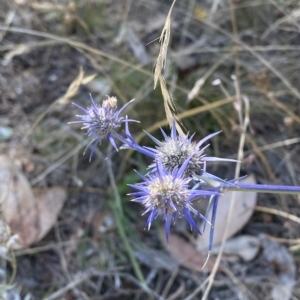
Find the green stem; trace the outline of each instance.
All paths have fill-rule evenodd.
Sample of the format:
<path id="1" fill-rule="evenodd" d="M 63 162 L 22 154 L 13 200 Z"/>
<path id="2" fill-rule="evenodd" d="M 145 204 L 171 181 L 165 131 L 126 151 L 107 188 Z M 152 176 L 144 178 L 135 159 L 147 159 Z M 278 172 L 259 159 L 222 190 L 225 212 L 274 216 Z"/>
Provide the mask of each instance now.
<path id="1" fill-rule="evenodd" d="M 119 233 L 122 239 L 126 249 L 128 255 L 135 273 L 138 279 L 141 283 L 143 286 L 147 287 L 145 280 L 139 265 L 134 255 L 133 250 L 128 240 L 125 230 L 124 222 L 123 221 L 124 219 L 120 213 L 117 207 L 113 205 L 113 209 L 118 230 Z M 115 201 L 118 202 L 118 200 Z"/>
<path id="2" fill-rule="evenodd" d="M 124 216 L 122 205 L 122 203 L 118 190 L 115 180 L 111 165 L 111 162 L 109 158 L 107 161 L 108 173 L 113 192 L 114 192 L 114 206 L 112 203 L 112 208 L 114 212 L 117 227 L 126 249 L 128 255 L 135 273 L 138 279 L 141 283 L 144 288 L 147 292 L 151 290 L 147 287 L 146 282 L 143 275 L 139 265 L 135 257 L 131 246 L 129 242 L 125 231 Z"/>

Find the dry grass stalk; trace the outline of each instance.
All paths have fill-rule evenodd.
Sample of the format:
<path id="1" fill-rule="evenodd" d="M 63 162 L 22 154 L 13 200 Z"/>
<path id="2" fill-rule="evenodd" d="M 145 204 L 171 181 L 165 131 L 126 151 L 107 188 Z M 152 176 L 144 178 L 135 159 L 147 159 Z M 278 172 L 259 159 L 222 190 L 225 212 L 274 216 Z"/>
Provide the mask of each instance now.
<path id="1" fill-rule="evenodd" d="M 45 46 L 58 44 L 58 42 L 51 40 L 47 40 L 43 41 L 28 43 L 23 43 L 15 45 L 14 46 L 14 47 L 5 54 L 3 59 L 2 64 L 5 66 L 9 64 L 15 56 L 23 55 L 24 54 L 35 48 Z"/>
<path id="2" fill-rule="evenodd" d="M 161 44 L 160 51 L 158 57 L 156 61 L 154 73 L 154 90 L 156 87 L 159 80 L 164 101 L 164 106 L 166 114 L 167 119 L 171 128 L 172 126 L 172 122 L 176 108 L 173 100 L 169 93 L 169 92 L 166 86 L 165 80 L 162 74 L 162 70 L 166 67 L 167 52 L 170 39 L 171 27 L 171 13 L 176 0 L 174 0 L 167 16 L 164 27 L 160 36 L 159 40 Z M 180 135 L 184 135 L 183 131 L 176 121 L 176 128 Z"/>
<path id="3" fill-rule="evenodd" d="M 267 92 L 266 95 L 272 103 L 282 110 L 283 111 L 288 115 L 296 122 L 299 124 L 300 124 L 300 117 L 296 114 L 289 108 L 284 104 L 279 101 L 275 98 L 274 93 L 270 92 Z"/>
<path id="4" fill-rule="evenodd" d="M 167 55 L 167 52 L 170 39 L 171 25 L 171 13 L 176 0 L 174 0 L 170 9 L 168 15 L 166 19 L 165 24 L 159 39 L 161 46 L 159 54 L 156 62 L 154 74 L 154 89 L 156 88 L 158 79 L 162 76 L 162 69 L 165 68 Z"/>
<path id="5" fill-rule="evenodd" d="M 229 226 L 233 216 L 234 206 L 236 199 L 236 193 L 233 193 L 230 206 L 229 211 L 226 222 L 224 233 L 219 253 L 216 260 L 215 264 L 209 277 L 208 284 L 206 288 L 202 297 L 203 300 L 207 299 L 210 291 L 214 282 L 214 280 L 220 264 L 225 244 L 229 231 Z M 238 158 L 237 156 L 238 161 L 236 165 L 235 174 L 235 178 L 239 178 L 241 167 L 241 162 L 244 156 L 244 147 L 246 139 L 246 134 L 250 121 L 250 106 L 248 97 L 243 96 L 244 106 L 244 118 L 238 118 L 244 122 L 240 124 L 243 130 L 240 139 L 238 151 Z M 236 85 L 236 96 L 238 100 L 239 94 L 239 89 Z M 237 113 L 242 115 L 242 109 Z M 209 254 L 208 256 L 207 260 L 209 258 Z M 234 79 L 235 82 L 235 78 Z"/>
<path id="6" fill-rule="evenodd" d="M 260 159 L 263 165 L 264 166 L 269 178 L 270 178 L 272 182 L 276 182 L 277 180 L 275 175 L 270 164 L 267 159 L 267 158 L 260 148 L 259 147 L 256 142 L 251 135 L 247 134 L 246 137 L 247 141 L 251 146 L 252 150 L 254 151 L 256 156 Z"/>
<path id="7" fill-rule="evenodd" d="M 93 74 L 89 76 L 84 77 L 84 72 L 82 68 L 81 67 L 77 76 L 69 86 L 65 94 L 61 97 L 55 101 L 58 104 L 63 106 L 69 103 L 71 99 L 72 98 L 77 94 L 81 85 L 84 85 L 88 83 L 93 80 L 96 76 L 98 74 Z"/>
<path id="8" fill-rule="evenodd" d="M 194 86 L 190 92 L 188 94 L 187 98 L 187 102 L 189 102 L 195 98 L 200 92 L 201 89 L 209 77 L 215 72 L 217 68 L 231 56 L 231 52 L 230 54 L 224 55 L 211 66 L 202 77 L 195 82 Z"/>
<path id="9" fill-rule="evenodd" d="M 260 206 L 256 206 L 255 209 L 257 211 L 263 212 L 267 213 L 272 214 L 283 217 L 294 222 L 299 223 L 300 223 L 300 218 L 295 215 L 289 213 L 284 211 L 267 207 Z"/>
<path id="10" fill-rule="evenodd" d="M 167 119 L 170 126 L 172 125 L 173 112 L 175 109 L 174 105 L 173 100 L 170 95 L 167 89 L 165 81 L 163 77 L 164 76 L 159 76 L 159 78 L 162 94 L 164 101 L 164 106 L 166 114 Z"/>
<path id="11" fill-rule="evenodd" d="M 232 34 L 220 27 L 216 24 L 208 21 L 206 19 L 205 23 L 203 20 L 203 23 L 209 26 L 219 32 L 223 34 L 229 38 L 234 42 L 248 51 L 259 61 L 275 74 L 282 82 L 291 92 L 294 96 L 300 99 L 300 93 L 298 89 L 294 87 L 291 83 L 278 69 L 274 67 L 275 66 L 258 53 L 250 46 L 239 39 Z"/>
<path id="12" fill-rule="evenodd" d="M 84 73 L 81 67 L 80 70 L 77 76 L 71 84 L 65 94 L 53 102 L 44 112 L 40 114 L 33 124 L 32 123 L 31 127 L 24 136 L 21 142 L 22 143 L 25 141 L 34 129 L 40 122 L 48 112 L 55 108 L 56 106 L 60 108 L 59 109 L 69 103 L 72 97 L 76 95 L 78 91 L 80 86 L 88 83 L 95 78 L 96 74 L 91 75 L 84 77 Z"/>

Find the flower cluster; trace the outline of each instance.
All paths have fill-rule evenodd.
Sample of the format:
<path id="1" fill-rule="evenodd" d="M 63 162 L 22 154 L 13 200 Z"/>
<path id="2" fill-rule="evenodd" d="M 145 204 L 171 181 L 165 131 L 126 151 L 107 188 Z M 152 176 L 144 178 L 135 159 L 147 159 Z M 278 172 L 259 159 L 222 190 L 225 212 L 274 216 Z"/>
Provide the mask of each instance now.
<path id="1" fill-rule="evenodd" d="M 165 230 L 167 241 L 169 237 L 171 224 L 178 217 L 184 217 L 193 229 L 201 234 L 193 215 L 197 216 L 204 221 L 203 231 L 207 223 L 211 224 L 209 243 L 209 252 L 212 247 L 215 221 L 220 193 L 227 190 L 239 190 L 271 193 L 300 194 L 300 187 L 271 185 L 250 184 L 236 184 L 235 180 L 226 181 L 211 174 L 206 171 L 206 162 L 223 161 L 237 162 L 233 160 L 206 156 L 205 149 L 209 146 L 204 144 L 220 132 L 214 133 L 207 136 L 198 142 L 193 141 L 194 135 L 179 135 L 176 130 L 176 123 L 174 118 L 169 137 L 161 128 L 164 139 L 161 141 L 146 132 L 148 136 L 155 144 L 155 148 L 139 146 L 129 131 L 129 122 L 139 122 L 119 116 L 133 100 L 124 105 L 121 109 L 117 110 L 117 98 L 108 96 L 101 105 L 95 103 L 91 96 L 91 106 L 84 108 L 74 103 L 85 114 L 77 116 L 82 120 L 69 123 L 82 123 L 87 135 L 92 138 L 85 150 L 93 143 L 90 159 L 96 147 L 103 139 L 107 138 L 116 150 L 129 148 L 139 152 L 153 159 L 147 174 L 143 175 L 137 172 L 142 181 L 138 183 L 129 185 L 136 191 L 128 194 L 133 197 L 133 201 L 141 203 L 145 208 L 144 214 L 149 213 L 146 226 L 149 230 L 156 216 L 162 216 L 165 221 Z M 202 215 L 193 207 L 193 200 L 209 198 L 207 213 L 211 207 L 211 218 L 210 222 Z M 117 132 L 124 122 L 126 132 L 122 135 Z M 118 147 L 114 139 L 122 144 Z"/>
<path id="2" fill-rule="evenodd" d="M 161 141 L 148 133 L 146 133 L 155 144 L 155 148 L 145 147 L 138 145 L 130 132 L 128 122 L 135 121 L 127 118 L 121 117 L 120 114 L 131 101 L 126 104 L 119 110 L 117 108 L 117 101 L 115 97 L 109 97 L 103 101 L 102 105 L 96 104 L 91 97 L 91 106 L 86 109 L 76 104 L 85 114 L 77 116 L 82 120 L 70 123 L 83 123 L 83 129 L 87 129 L 87 135 L 92 138 L 91 142 L 86 146 L 93 145 L 90 157 L 91 158 L 95 148 L 102 139 L 107 138 L 115 149 L 119 150 L 113 138 L 117 139 L 122 143 L 119 148 L 124 149 L 128 148 L 139 152 L 152 158 L 153 160 L 149 167 L 149 172 L 145 175 L 138 173 L 143 182 L 129 185 L 137 191 L 128 194 L 134 198 L 132 201 L 139 202 L 146 208 L 144 214 L 149 213 L 146 226 L 149 229 L 154 220 L 158 216 L 162 216 L 165 221 L 165 230 L 167 240 L 169 236 L 171 223 L 178 217 L 184 217 L 190 225 L 190 227 L 200 233 L 198 226 L 192 215 L 197 216 L 204 221 L 204 225 L 209 221 L 193 207 L 193 201 L 197 199 L 208 198 L 216 203 L 220 193 L 214 187 L 229 183 L 211 174 L 206 171 L 206 163 L 213 161 L 236 161 L 234 160 L 206 156 L 205 150 L 209 145 L 204 146 L 205 143 L 220 132 L 211 134 L 202 139 L 198 142 L 193 141 L 194 135 L 186 135 L 182 136 L 177 133 L 175 118 L 173 121 L 170 136 L 167 135 L 165 131 L 161 129 L 164 140 Z M 117 133 L 123 122 L 125 125 L 125 130 L 124 135 Z M 213 212 L 212 221 L 214 220 L 216 212 L 216 205 L 213 205 Z"/>
<path id="3" fill-rule="evenodd" d="M 200 198 L 209 198 L 212 205 L 212 213 L 210 241 L 210 248 L 212 244 L 213 234 L 213 227 L 216 214 L 217 201 L 220 194 L 217 189 L 213 188 L 225 184 L 233 185 L 232 183 L 225 181 L 207 172 L 206 167 L 206 162 L 221 161 L 236 162 L 236 160 L 205 156 L 205 150 L 209 145 L 202 147 L 206 141 L 221 132 L 214 133 L 207 136 L 198 142 L 193 141 L 194 135 L 188 136 L 189 135 L 181 136 L 177 133 L 175 119 L 173 121 L 170 137 L 161 129 L 164 140 L 160 141 L 153 136 L 146 132 L 149 138 L 156 144 L 156 148 L 142 147 L 137 144 L 130 132 L 128 123 L 125 124 L 126 142 L 122 147 L 135 150 L 152 158 L 153 162 L 149 167 L 149 172 L 146 176 L 142 176 L 144 182 L 130 186 L 140 191 L 129 195 L 140 196 L 132 201 L 142 202 L 146 209 L 145 213 L 151 213 L 146 224 L 149 229 L 154 218 L 158 215 L 162 215 L 165 220 L 165 225 L 166 237 L 168 238 L 170 228 L 171 220 L 175 220 L 176 216 L 184 216 L 192 228 L 201 234 L 191 214 L 198 216 L 204 221 L 204 229 L 208 219 L 193 208 L 192 201 Z"/>
<path id="4" fill-rule="evenodd" d="M 171 171 L 183 165 L 189 157 L 189 162 L 186 167 L 184 173 L 186 177 L 196 178 L 212 185 L 212 179 L 223 183 L 223 180 L 214 176 L 206 172 L 206 162 L 212 161 L 216 162 L 219 161 L 236 162 L 236 160 L 230 159 L 226 159 L 215 157 L 207 157 L 204 151 L 209 145 L 209 144 L 202 148 L 199 148 L 207 141 L 221 132 L 217 132 L 209 135 L 202 139 L 198 142 L 194 142 L 193 139 L 194 135 L 189 136 L 187 135 L 183 136 L 177 135 L 175 119 L 173 121 L 170 137 L 161 129 L 162 134 L 165 140 L 164 141 L 160 141 L 148 133 L 145 133 L 157 144 L 156 148 L 142 147 L 136 143 L 129 130 L 128 124 L 125 124 L 127 140 L 123 147 L 124 148 L 130 148 L 154 158 L 154 163 L 148 167 L 155 170 L 155 161 L 160 160 L 166 170 Z"/>

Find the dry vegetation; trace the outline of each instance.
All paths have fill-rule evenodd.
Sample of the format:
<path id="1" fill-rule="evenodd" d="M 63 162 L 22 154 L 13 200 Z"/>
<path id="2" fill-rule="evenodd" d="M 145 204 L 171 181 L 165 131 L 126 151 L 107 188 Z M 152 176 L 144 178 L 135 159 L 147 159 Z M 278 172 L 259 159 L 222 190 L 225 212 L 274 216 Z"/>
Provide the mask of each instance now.
<path id="1" fill-rule="evenodd" d="M 173 7 L 170 22 L 165 23 L 173 1 L 44 0 L 0 0 L 0 151 L 20 168 L 19 178 L 28 179 L 27 193 L 33 193 L 39 204 L 22 195 L 28 210 L 38 210 L 35 215 L 22 211 L 21 231 L 26 232 L 22 249 L 10 250 L 4 228 L 1 233 L 1 298 L 9 299 L 201 299 L 207 290 L 208 271 L 201 270 L 203 260 L 185 264 L 178 259 L 184 251 L 195 257 L 201 254 L 194 249 L 195 237 L 181 221 L 172 228 L 175 243 L 166 246 L 160 236 L 160 221 L 149 231 L 144 231 L 145 217 L 140 206 L 129 201 L 127 184 L 138 180 L 132 169 L 144 170 L 149 162 L 139 154 L 127 150 L 113 155 L 111 160 L 104 161 L 111 149 L 105 141 L 98 147 L 91 162 L 82 153 L 87 141 L 79 126 L 66 125 L 79 113 L 71 101 L 87 107 L 90 92 L 99 103 L 106 95 L 114 95 L 122 105 L 131 99 L 137 99 L 125 113 L 142 123 L 130 126 L 138 142 L 151 146 L 151 142 L 143 133 L 142 128 L 160 138 L 159 126 L 167 126 L 170 114 L 175 109 L 183 131 L 196 132 L 197 139 L 221 129 L 223 133 L 213 140 L 209 151 L 215 156 L 236 158 L 242 131 L 244 98 L 249 99 L 249 127 L 245 135 L 241 174 L 254 174 L 258 183 L 277 183 L 289 185 L 300 185 L 300 116 L 300 90 L 299 67 L 300 37 L 300 3 L 296 0 L 178 0 Z M 236 253 L 224 253 L 219 270 L 215 275 L 208 299 L 300 299 L 300 282 L 294 278 L 299 266 L 300 197 L 260 194 L 258 199 L 256 211 L 238 236 L 251 235 L 260 239 L 259 252 L 248 262 Z M 27 228 L 41 229 L 45 214 L 53 209 L 59 216 L 51 230 L 44 224 L 45 237 L 27 237 Z M 213 172 L 223 178 L 233 178 L 235 166 L 227 164 L 212 165 Z M 14 180 L 0 163 L 0 191 L 3 202 L 7 180 Z M 294 294 L 285 298 L 273 288 L 279 283 Z M 280 261 L 271 253 L 287 250 L 292 254 Z M 160 84 L 153 91 L 153 73 Z M 12 219 L 20 218 L 18 204 Z M 159 36 L 169 46 L 160 48 Z M 213 268 L 213 256 L 208 265 L 208 270 Z M 48 205 L 54 199 L 60 203 Z M 64 203 L 61 212 L 56 208 Z M 40 214 L 39 224 L 35 222 Z"/>

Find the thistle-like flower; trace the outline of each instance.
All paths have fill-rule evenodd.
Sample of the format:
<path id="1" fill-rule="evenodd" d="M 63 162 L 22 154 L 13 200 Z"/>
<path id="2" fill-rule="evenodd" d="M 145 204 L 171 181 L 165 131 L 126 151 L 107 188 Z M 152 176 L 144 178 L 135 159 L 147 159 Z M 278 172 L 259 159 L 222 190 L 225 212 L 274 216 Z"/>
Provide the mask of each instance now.
<path id="1" fill-rule="evenodd" d="M 103 101 L 102 105 L 95 103 L 91 95 L 90 96 L 91 103 L 90 107 L 84 108 L 74 102 L 73 104 L 77 107 L 82 110 L 85 114 L 76 116 L 82 119 L 78 121 L 69 122 L 69 124 L 79 123 L 83 123 L 84 126 L 80 129 L 85 129 L 87 130 L 86 134 L 92 138 L 92 139 L 85 148 L 84 153 L 85 154 L 87 148 L 92 144 L 93 144 L 90 156 L 90 161 L 96 147 L 104 138 L 108 138 L 112 146 L 118 151 L 114 138 L 121 139 L 124 143 L 124 139 L 115 131 L 120 127 L 123 122 L 135 121 L 120 116 L 121 112 L 134 100 L 132 100 L 127 103 L 119 110 L 117 108 L 117 101 L 116 97 L 108 97 Z"/>
<path id="2" fill-rule="evenodd" d="M 228 183 L 213 175 L 206 172 L 206 162 L 213 161 L 219 161 L 236 162 L 236 160 L 230 159 L 226 159 L 215 157 L 206 157 L 205 150 L 209 145 L 209 144 L 201 148 L 201 147 L 206 141 L 220 133 L 220 131 L 209 135 L 198 142 L 193 141 L 194 134 L 189 137 L 188 135 L 182 136 L 178 135 L 176 129 L 175 118 L 172 125 L 171 134 L 169 137 L 161 128 L 165 141 L 160 141 L 148 133 L 145 133 L 158 145 L 154 148 L 142 147 L 136 143 L 129 130 L 128 124 L 125 125 L 127 138 L 126 143 L 123 147 L 131 148 L 155 159 L 153 161 L 160 160 L 167 171 L 171 172 L 176 168 L 181 168 L 188 158 L 190 158 L 188 163 L 184 172 L 184 177 L 192 177 L 197 180 L 213 185 L 215 184 L 215 181 L 223 183 Z M 156 170 L 156 164 L 154 163 L 148 167 L 152 170 Z"/>
<path id="3" fill-rule="evenodd" d="M 171 171 L 166 170 L 159 158 L 156 162 L 156 171 L 145 176 L 138 173 L 143 180 L 143 182 L 138 184 L 130 184 L 130 186 L 139 191 L 129 194 L 129 195 L 137 197 L 131 201 L 133 201 L 142 203 L 145 207 L 144 215 L 149 212 L 150 214 L 145 225 L 149 229 L 156 216 L 161 215 L 165 220 L 165 230 L 167 241 L 169 236 L 171 221 L 176 219 L 177 216 L 181 216 L 185 217 L 191 227 L 201 234 L 196 223 L 191 215 L 192 212 L 207 222 L 206 218 L 193 208 L 192 203 L 193 200 L 198 197 L 209 197 L 220 194 L 216 191 L 211 191 L 199 189 L 198 190 L 189 188 L 189 182 L 193 179 L 183 176 L 186 168 L 190 161 L 190 158 L 187 158 L 180 168 L 175 168 Z"/>

